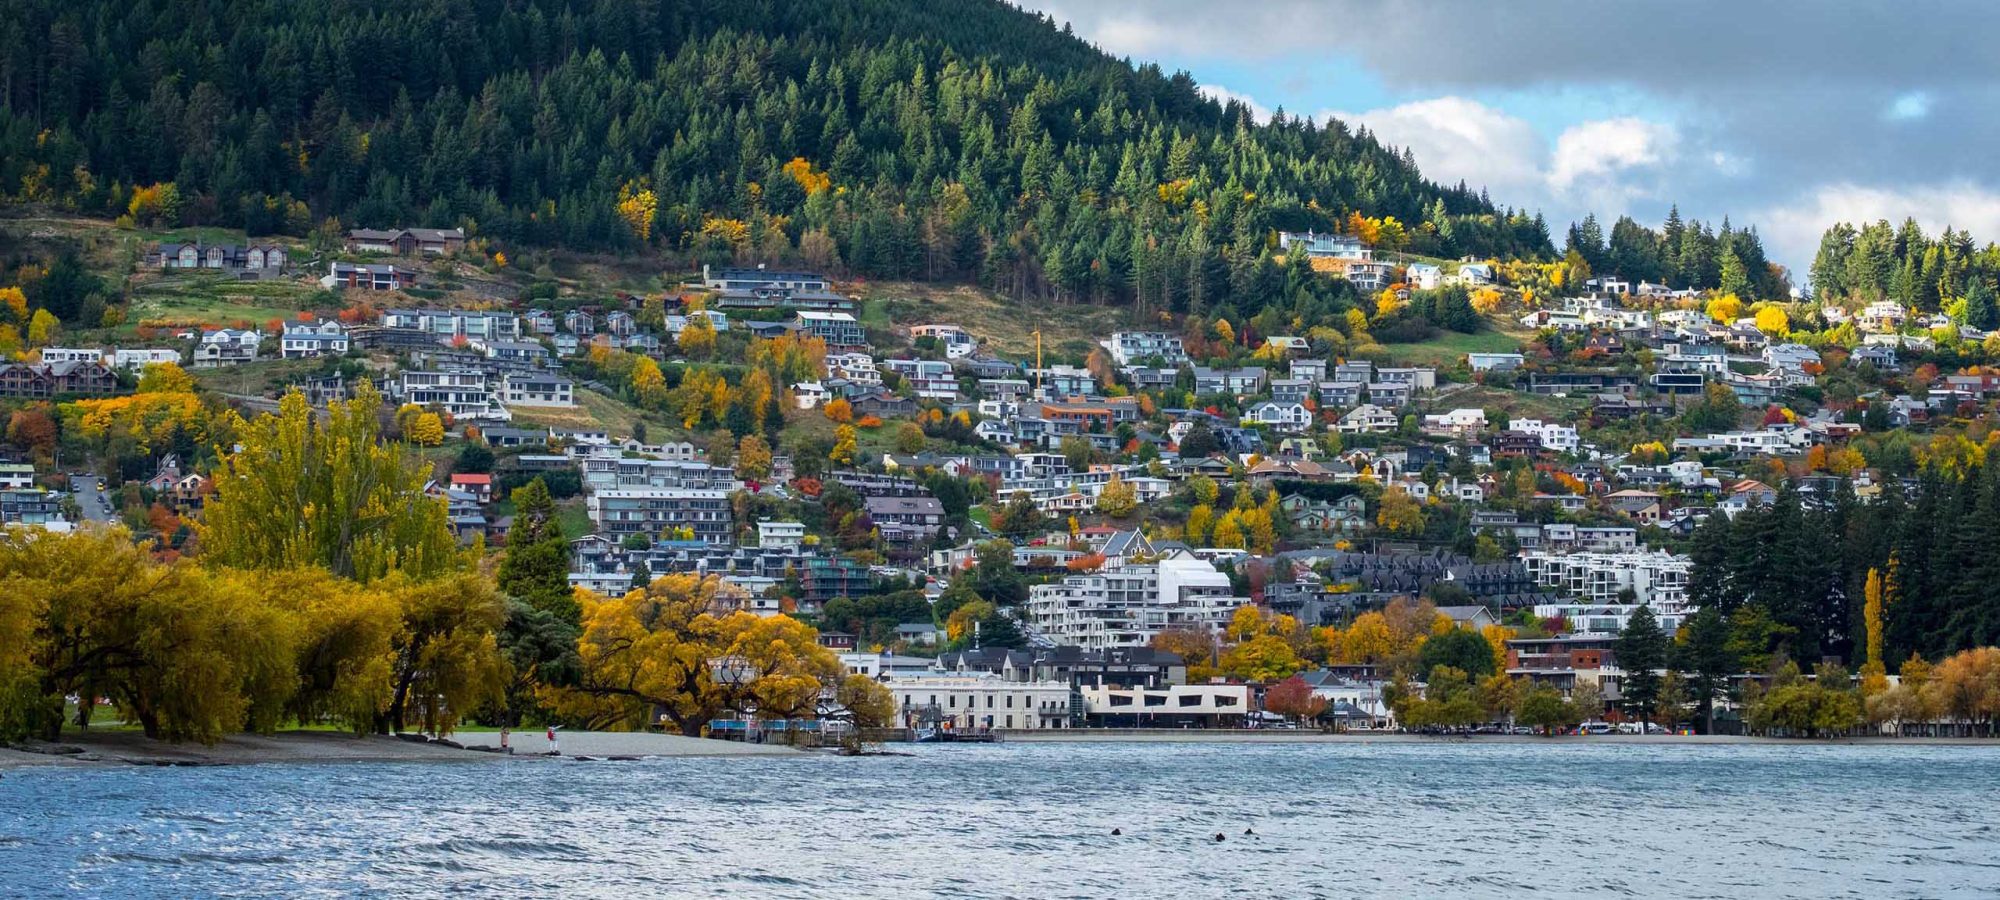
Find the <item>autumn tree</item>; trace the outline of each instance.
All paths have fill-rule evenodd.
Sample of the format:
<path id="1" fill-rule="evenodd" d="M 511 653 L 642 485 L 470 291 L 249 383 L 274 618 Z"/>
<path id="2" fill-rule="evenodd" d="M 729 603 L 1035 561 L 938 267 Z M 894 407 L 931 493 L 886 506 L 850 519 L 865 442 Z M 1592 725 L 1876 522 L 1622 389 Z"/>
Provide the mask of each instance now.
<path id="1" fill-rule="evenodd" d="M 205 504 L 203 522 L 196 530 L 206 557 L 219 564 L 255 569 L 277 569 L 308 565 L 322 565 L 337 575 L 367 582 L 396 570 L 417 578 L 436 576 L 460 566 L 460 557 L 443 502 L 423 493 L 430 468 L 398 446 L 381 441 L 376 421 L 381 399 L 364 380 L 353 400 L 331 404 L 324 421 L 317 419 L 300 392 L 288 392 L 276 413 L 233 423 L 239 449 L 222 460 L 212 475 L 215 491 Z"/>
<path id="2" fill-rule="evenodd" d="M 658 202 L 656 194 L 641 180 L 627 182 L 620 187 L 616 208 L 617 214 L 641 245 L 650 243 Z"/>
<path id="3" fill-rule="evenodd" d="M 858 452 L 856 429 L 851 425 L 842 424 L 836 427 L 836 440 L 829 454 L 829 460 L 837 465 L 846 466 L 854 466 Z"/>
<path id="4" fill-rule="evenodd" d="M 692 359 L 705 360 L 714 354 L 716 343 L 716 333 L 714 325 L 706 314 L 690 314 L 686 324 L 676 338 L 677 345 L 683 354 Z"/>
<path id="5" fill-rule="evenodd" d="M 1328 704 L 1326 698 L 1317 695 L 1301 676 L 1295 674 L 1265 690 L 1264 709 L 1295 721 L 1308 721 L 1316 719 L 1326 711 Z"/>
<path id="6" fill-rule="evenodd" d="M 822 413 L 829 420 L 838 424 L 850 424 L 853 420 L 853 414 L 851 405 L 845 397 L 836 397 L 826 402 L 822 407 Z"/>
<path id="7" fill-rule="evenodd" d="M 737 477 L 746 481 L 762 481 L 770 476 L 773 464 L 773 454 L 769 444 L 762 436 L 752 434 L 742 436 L 738 443 L 735 462 L 735 470 Z"/>
<path id="8" fill-rule="evenodd" d="M 615 599 L 588 595 L 584 602 L 580 676 L 574 685 L 548 690 L 559 711 L 591 727 L 637 729 L 652 726 L 655 714 L 684 735 L 696 736 L 707 723 L 727 712 L 754 712 L 775 717 L 811 714 L 824 690 L 839 685 L 845 672 L 832 652 L 818 645 L 815 632 L 799 620 L 784 616 L 764 618 L 745 611 L 726 612 L 717 596 L 720 579 L 670 574 Z"/>
<path id="9" fill-rule="evenodd" d="M 1426 519 L 1420 503 L 1400 487 L 1392 487 L 1383 492 L 1379 500 L 1376 522 L 1379 527 L 1393 534 L 1410 535 L 1422 534 L 1426 526 Z"/>
<path id="10" fill-rule="evenodd" d="M 1098 513 L 1109 517 L 1122 519 L 1133 514 L 1138 507 L 1136 490 L 1120 477 L 1114 474 L 1111 480 L 1104 485 L 1096 499 L 1095 506 Z"/>

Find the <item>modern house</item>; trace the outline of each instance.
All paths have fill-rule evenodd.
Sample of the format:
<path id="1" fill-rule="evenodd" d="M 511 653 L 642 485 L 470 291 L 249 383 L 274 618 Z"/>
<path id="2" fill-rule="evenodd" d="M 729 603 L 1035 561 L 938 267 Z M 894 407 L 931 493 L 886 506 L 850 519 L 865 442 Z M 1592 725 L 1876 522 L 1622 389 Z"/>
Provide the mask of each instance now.
<path id="1" fill-rule="evenodd" d="M 414 271 L 387 264 L 358 264 L 339 262 L 331 262 L 329 268 L 329 274 L 320 279 L 321 286 L 326 289 L 399 290 L 414 287 L 416 283 L 416 275 Z"/>
<path id="2" fill-rule="evenodd" d="M 503 377 L 502 401 L 505 405 L 544 408 L 575 408 L 573 383 L 566 378 L 551 374 L 534 374 L 510 373 Z"/>
<path id="3" fill-rule="evenodd" d="M 353 229 L 346 233 L 346 250 L 355 253 L 379 253 L 401 256 L 442 255 L 458 251 L 464 247 L 466 237 L 462 229 L 419 229 L 386 230 L 366 229 Z"/>
<path id="4" fill-rule="evenodd" d="M 349 350 L 349 339 L 346 327 L 339 322 L 331 320 L 322 320 L 317 323 L 286 322 L 281 337 L 281 359 L 314 358 L 329 355 L 343 355 Z"/>

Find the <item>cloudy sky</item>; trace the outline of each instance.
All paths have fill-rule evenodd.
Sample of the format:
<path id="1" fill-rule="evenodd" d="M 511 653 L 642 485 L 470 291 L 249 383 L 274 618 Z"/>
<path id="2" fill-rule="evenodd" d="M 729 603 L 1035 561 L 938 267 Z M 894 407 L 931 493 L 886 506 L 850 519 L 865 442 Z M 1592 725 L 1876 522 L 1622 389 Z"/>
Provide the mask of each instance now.
<path id="1" fill-rule="evenodd" d="M 1213 95 L 1240 98 L 1261 112 L 1339 118 L 1367 126 L 1388 143 L 1412 148 L 1428 177 L 1488 187 L 1495 202 L 1544 210 L 1560 243 L 1561 225 L 1593 210 L 1607 223 L 1623 212 L 1654 226 L 1677 201 L 1684 216 L 1758 226 L 1772 255 L 1802 280 L 1822 230 L 1832 221 L 1913 216 L 1932 233 L 1947 224 L 1970 228 L 1981 243 L 2000 238 L 2000 3 L 1923 0 L 1864 4 L 1824 0 L 1681 0 L 1673 4 L 1579 0 L 1264 0 L 1250 4 L 1204 0 L 1019 0 L 1024 7 L 1046 12 L 1111 53 L 1191 72 Z"/>

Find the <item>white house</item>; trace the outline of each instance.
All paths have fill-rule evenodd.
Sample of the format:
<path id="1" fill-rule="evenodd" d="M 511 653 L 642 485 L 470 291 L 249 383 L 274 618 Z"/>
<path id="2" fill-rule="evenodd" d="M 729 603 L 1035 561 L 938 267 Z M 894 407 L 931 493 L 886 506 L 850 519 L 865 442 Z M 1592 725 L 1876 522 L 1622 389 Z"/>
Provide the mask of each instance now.
<path id="1" fill-rule="evenodd" d="M 1442 414 L 1431 414 L 1423 416 L 1422 427 L 1426 433 L 1443 434 L 1459 437 L 1475 437 L 1486 428 L 1487 422 L 1483 408 L 1458 408 Z"/>
<path id="2" fill-rule="evenodd" d="M 1313 413 L 1300 403 L 1282 403 L 1275 401 L 1265 401 L 1251 407 L 1242 414 L 1241 421 L 1246 424 L 1260 424 L 1284 431 L 1302 431 L 1310 427 Z"/>
<path id="3" fill-rule="evenodd" d="M 510 373 L 503 377 L 502 401 L 505 405 L 544 408 L 575 408 L 573 383 L 569 379 L 551 374 L 536 374 Z"/>
<path id="4" fill-rule="evenodd" d="M 220 329 L 204 333 L 195 351 L 193 365 L 202 368 L 236 364 L 255 360 L 262 338 L 262 334 L 254 330 Z"/>
<path id="5" fill-rule="evenodd" d="M 1400 422 L 1392 411 L 1373 404 L 1362 404 L 1342 416 L 1339 420 L 1336 427 L 1339 432 L 1347 434 L 1386 433 L 1396 431 Z"/>
<path id="6" fill-rule="evenodd" d="M 286 322 L 281 337 L 281 357 L 287 359 L 312 358 L 328 355 L 343 355 L 349 350 L 349 337 L 345 326 L 334 320 L 322 320 L 317 323 Z"/>
<path id="7" fill-rule="evenodd" d="M 1422 290 L 1430 290 L 1438 288 L 1443 282 L 1442 268 L 1434 264 L 1424 263 L 1413 263 L 1406 269 L 1406 279 L 1412 287 Z"/>

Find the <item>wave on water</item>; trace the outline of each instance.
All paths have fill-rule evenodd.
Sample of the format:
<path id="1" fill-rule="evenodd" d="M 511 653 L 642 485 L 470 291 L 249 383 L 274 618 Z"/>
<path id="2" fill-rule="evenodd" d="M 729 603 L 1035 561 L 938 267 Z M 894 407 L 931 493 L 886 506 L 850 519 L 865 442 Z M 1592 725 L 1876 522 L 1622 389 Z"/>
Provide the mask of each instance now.
<path id="1" fill-rule="evenodd" d="M 2000 894 L 2000 809 L 1991 801 L 2000 748 L 1954 748 L 1950 755 L 1876 745 L 1796 748 L 1765 745 L 1703 749 L 1566 746 L 1552 749 L 1451 744 L 1279 746 L 1019 744 L 972 748 L 920 747 L 897 759 L 831 760 L 810 770 L 685 761 L 630 767 L 352 765 L 241 768 L 224 784 L 198 771 L 10 772 L 0 783 L 0 896 L 271 896 L 275 871 L 284 895 L 401 897 L 515 895 L 840 898 L 1289 897 L 1511 897 L 1551 893 L 1670 898 L 1710 897 L 1973 896 Z"/>

